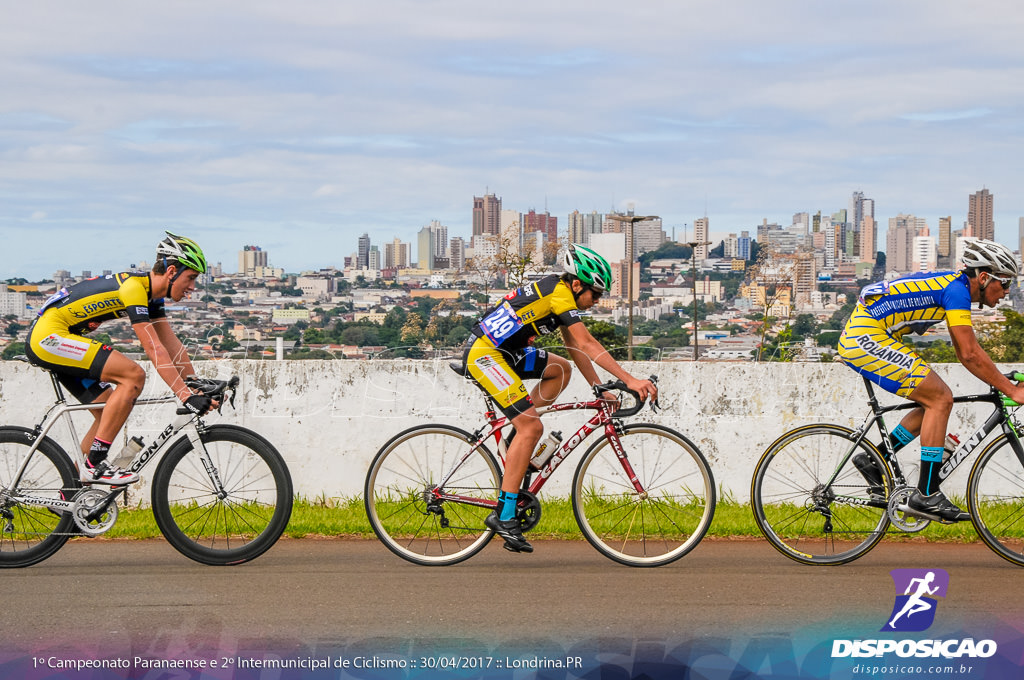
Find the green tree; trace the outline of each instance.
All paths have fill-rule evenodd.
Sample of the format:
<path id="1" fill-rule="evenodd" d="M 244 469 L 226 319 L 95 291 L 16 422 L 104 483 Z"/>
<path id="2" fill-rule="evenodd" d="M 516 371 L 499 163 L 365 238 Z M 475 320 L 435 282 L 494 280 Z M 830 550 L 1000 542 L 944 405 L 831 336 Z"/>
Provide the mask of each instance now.
<path id="1" fill-rule="evenodd" d="M 25 344 L 22 342 L 14 342 L 7 345 L 0 354 L 0 359 L 5 360 L 12 360 L 16 356 L 25 354 Z"/>

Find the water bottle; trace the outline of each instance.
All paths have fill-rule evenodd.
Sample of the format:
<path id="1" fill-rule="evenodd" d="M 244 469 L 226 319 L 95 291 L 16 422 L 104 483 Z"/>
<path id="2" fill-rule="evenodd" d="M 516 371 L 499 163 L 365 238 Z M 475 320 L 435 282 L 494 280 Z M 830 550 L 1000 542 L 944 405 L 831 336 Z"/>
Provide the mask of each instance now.
<path id="1" fill-rule="evenodd" d="M 536 470 L 540 470 L 546 463 L 562 441 L 562 436 L 560 432 L 556 431 L 552 431 L 540 444 L 534 453 L 530 461 L 531 467 Z"/>
<path id="2" fill-rule="evenodd" d="M 958 436 L 954 434 L 947 434 L 945 438 L 942 462 L 945 463 L 951 456 L 959 446 L 960 442 Z"/>
<path id="3" fill-rule="evenodd" d="M 136 454 L 144 448 L 144 441 L 139 436 L 133 436 L 128 441 L 113 461 L 112 464 L 118 467 L 123 467 L 131 462 L 134 458 Z"/>

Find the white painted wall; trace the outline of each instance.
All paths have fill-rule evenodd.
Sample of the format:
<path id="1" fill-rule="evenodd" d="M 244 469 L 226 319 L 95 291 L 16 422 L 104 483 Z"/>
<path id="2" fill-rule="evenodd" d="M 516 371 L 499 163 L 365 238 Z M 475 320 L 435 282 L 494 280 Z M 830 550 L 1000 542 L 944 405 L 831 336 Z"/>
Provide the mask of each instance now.
<path id="1" fill-rule="evenodd" d="M 236 423 L 256 430 L 276 445 L 289 464 L 297 494 L 310 498 L 342 499 L 361 495 L 366 469 L 377 450 L 394 434 L 421 423 L 446 422 L 472 431 L 483 422 L 481 392 L 448 369 L 447 361 L 239 361 L 197 362 L 197 368 L 203 376 L 225 378 L 237 373 L 242 379 L 235 412 L 225 407 L 223 416 L 212 415 L 208 422 Z M 657 415 L 646 409 L 629 422 L 652 421 L 677 429 L 694 441 L 707 457 L 722 495 L 746 503 L 752 471 L 763 450 L 780 434 L 801 424 L 824 421 L 856 426 L 867 412 L 862 381 L 853 371 L 840 364 L 791 364 L 639 362 L 625 367 L 639 375 L 658 374 L 663 409 Z M 47 374 L 22 362 L 0 362 L 0 424 L 34 426 L 54 399 Z M 141 435 L 148 441 L 173 418 L 173 405 L 137 409 L 127 424 L 128 435 Z M 966 436 L 981 424 L 988 408 L 966 404 L 955 409 L 949 430 Z M 956 392 L 982 391 L 985 386 L 958 365 L 938 365 L 936 369 Z M 545 493 L 567 494 L 574 466 L 585 447 L 580 447 L 546 485 Z M 578 415 L 552 414 L 544 419 L 568 437 L 582 421 Z M 971 460 L 956 471 L 945 489 L 963 496 Z M 132 490 L 131 502 L 148 503 L 147 482 L 157 467 L 152 463 L 143 472 L 144 484 Z M 564 396 L 573 400 L 590 396 L 584 381 L 576 374 Z M 163 393 L 163 383 L 151 369 L 145 397 Z M 916 444 L 900 460 L 912 463 L 908 480 L 916 482 Z M 70 439 L 62 427 L 53 433 L 66 448 Z M 81 434 L 92 416 L 79 415 Z M 894 403 L 897 398 L 882 394 L 883 403 Z"/>

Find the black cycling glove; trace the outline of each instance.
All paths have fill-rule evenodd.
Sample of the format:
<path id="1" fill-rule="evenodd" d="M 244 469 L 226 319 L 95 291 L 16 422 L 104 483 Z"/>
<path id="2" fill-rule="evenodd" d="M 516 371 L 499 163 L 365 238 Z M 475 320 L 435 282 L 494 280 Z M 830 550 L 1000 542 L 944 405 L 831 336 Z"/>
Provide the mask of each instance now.
<path id="1" fill-rule="evenodd" d="M 184 401 L 184 406 L 192 412 L 198 415 L 203 415 L 212 409 L 212 399 L 208 396 L 204 394 L 194 394 Z"/>

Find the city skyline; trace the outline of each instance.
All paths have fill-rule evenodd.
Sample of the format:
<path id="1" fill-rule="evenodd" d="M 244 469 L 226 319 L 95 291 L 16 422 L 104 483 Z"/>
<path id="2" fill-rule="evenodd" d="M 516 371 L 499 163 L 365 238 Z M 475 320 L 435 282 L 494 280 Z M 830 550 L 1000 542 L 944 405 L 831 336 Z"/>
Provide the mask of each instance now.
<path id="1" fill-rule="evenodd" d="M 259 244 L 288 272 L 340 264 L 363 232 L 377 244 L 412 236 L 435 219 L 458 238 L 472 235 L 471 197 L 497 193 L 507 206 L 558 216 L 560 231 L 572 210 L 659 215 L 667 232 L 692 238 L 695 220 L 707 216 L 713 242 L 768 221 L 785 225 L 795 212 L 831 214 L 847 207 L 852 191 L 873 197 L 879 230 L 877 244 L 884 244 L 887 218 L 903 213 L 924 217 L 933 231 L 947 215 L 956 231 L 967 220 L 969 196 L 985 188 L 992 194 L 996 239 L 1016 247 L 1019 218 L 1024 215 L 1024 171 L 1015 161 L 1020 138 L 1018 73 L 1024 50 L 1018 39 L 1024 16 L 990 0 L 966 5 L 953 1 L 863 2 L 856 11 L 804 0 L 675 3 L 659 2 L 626 7 L 613 2 L 517 3 L 514 7 L 387 0 L 368 6 L 310 0 L 296 6 L 258 1 L 169 5 L 60 3 L 59 13 L 27 2 L 7 8 L 0 30 L 0 160 L 0 235 L 13 254 L 0 269 L 0 276 L 48 277 L 57 268 L 101 270 L 148 258 L 164 228 L 197 238 L 214 260 L 230 263 L 241 244 Z"/>

